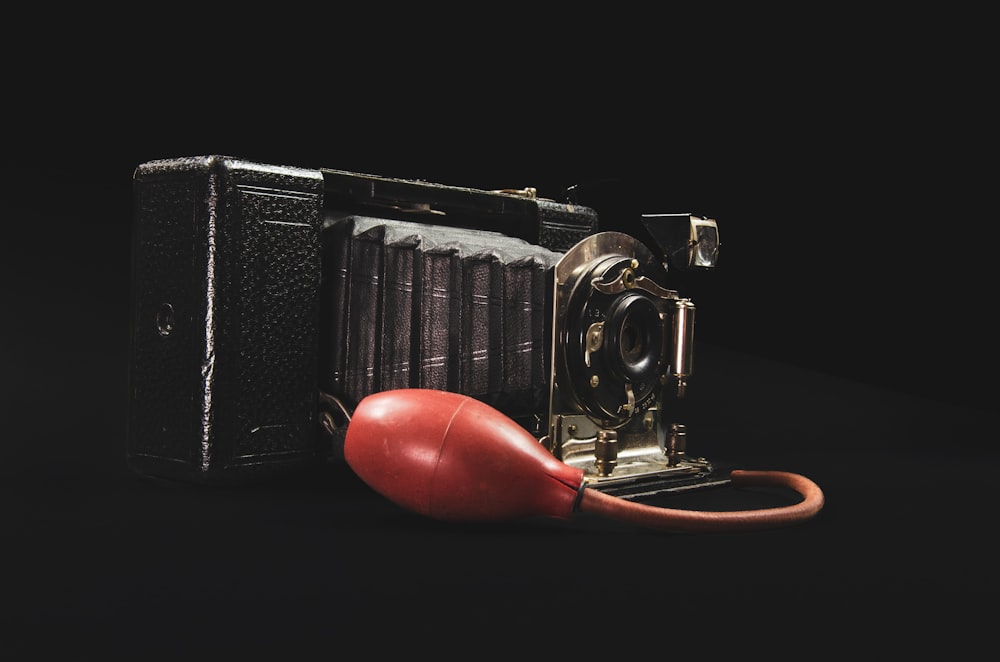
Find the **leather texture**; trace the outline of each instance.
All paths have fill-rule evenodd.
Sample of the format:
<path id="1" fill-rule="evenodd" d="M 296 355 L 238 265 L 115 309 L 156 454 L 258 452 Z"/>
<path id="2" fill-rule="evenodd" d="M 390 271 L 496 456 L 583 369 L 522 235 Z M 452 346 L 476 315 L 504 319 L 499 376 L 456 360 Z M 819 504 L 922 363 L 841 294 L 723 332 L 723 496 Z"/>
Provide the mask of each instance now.
<path id="1" fill-rule="evenodd" d="M 586 206 L 560 203 L 546 199 L 536 199 L 539 231 L 539 244 L 555 250 L 564 252 L 572 248 L 575 244 L 598 231 L 598 216 L 594 210 Z"/>
<path id="2" fill-rule="evenodd" d="M 589 208 L 544 200 L 349 173 L 262 164 L 225 156 L 210 155 L 151 161 L 138 166 L 134 175 L 133 279 L 127 460 L 138 473 L 205 482 L 241 482 L 277 475 L 330 454 L 329 441 L 318 432 L 320 392 L 337 397 L 349 410 L 367 395 L 387 389 L 421 387 L 465 393 L 494 406 L 533 431 L 547 418 L 551 343 L 551 269 L 564 251 L 597 229 L 597 214 Z M 382 218 L 394 208 L 405 218 Z M 428 218 L 425 202 L 441 214 Z M 446 225 L 427 224 L 439 217 L 449 220 Z"/>
<path id="3" fill-rule="evenodd" d="M 353 408 L 367 395 L 392 388 L 429 388 L 466 394 L 496 407 L 527 427 L 534 428 L 536 417 L 547 417 L 551 343 L 551 270 L 562 254 L 502 234 L 352 215 L 329 225 L 324 229 L 323 341 L 332 344 L 321 352 L 327 358 L 321 370 L 321 387 Z"/>
<path id="4" fill-rule="evenodd" d="M 139 472 L 200 481 L 239 481 L 256 474 L 271 474 L 315 458 L 317 447 L 315 427 L 320 269 L 319 242 L 323 181 L 318 172 L 284 167 L 260 165 L 226 157 L 206 156 L 151 162 L 138 166 L 134 178 L 135 209 L 128 461 Z M 170 310 L 171 325 L 164 325 L 164 310 Z"/>

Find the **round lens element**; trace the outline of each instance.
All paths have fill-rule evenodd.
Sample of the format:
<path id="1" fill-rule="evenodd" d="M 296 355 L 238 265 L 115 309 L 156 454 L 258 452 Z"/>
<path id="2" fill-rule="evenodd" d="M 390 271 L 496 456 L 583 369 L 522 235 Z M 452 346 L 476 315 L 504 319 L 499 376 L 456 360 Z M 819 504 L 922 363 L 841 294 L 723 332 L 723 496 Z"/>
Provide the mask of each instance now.
<path id="1" fill-rule="evenodd" d="M 657 378 L 663 348 L 662 337 L 662 323 L 657 309 L 649 297 L 638 294 L 626 294 L 615 301 L 610 310 L 606 324 L 608 331 L 605 336 L 608 356 L 618 357 L 621 361 L 618 366 L 608 366 L 613 371 L 632 382 L 644 386 L 653 383 Z"/>
<path id="2" fill-rule="evenodd" d="M 697 229 L 697 240 L 696 255 L 694 261 L 694 266 L 709 267 L 715 266 L 718 258 L 719 244 L 717 231 L 715 227 L 709 226 L 699 226 Z"/>

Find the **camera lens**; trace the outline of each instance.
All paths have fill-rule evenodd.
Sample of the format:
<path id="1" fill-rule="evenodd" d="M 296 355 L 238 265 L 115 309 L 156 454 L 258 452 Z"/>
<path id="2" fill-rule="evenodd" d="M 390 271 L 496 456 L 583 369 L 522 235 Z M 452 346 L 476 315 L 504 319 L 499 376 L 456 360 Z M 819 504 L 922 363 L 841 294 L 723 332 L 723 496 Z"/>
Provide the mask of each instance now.
<path id="1" fill-rule="evenodd" d="M 672 293 L 659 285 L 666 279 L 662 266 L 647 249 L 631 237 L 617 233 L 600 233 L 571 251 L 556 268 L 557 300 L 554 347 L 557 385 L 566 399 L 566 407 L 581 411 L 605 428 L 621 427 L 654 405 L 670 363 L 670 343 L 672 339 Z"/>
<path id="2" fill-rule="evenodd" d="M 662 326 L 657 308 L 648 297 L 638 294 L 626 294 L 616 300 L 609 311 L 607 325 L 609 332 L 606 336 L 607 347 L 609 356 L 618 356 L 621 362 L 616 365 L 608 365 L 612 371 L 637 384 L 643 392 L 658 378 L 657 369 L 660 362 L 663 347 L 662 338 Z"/>
<path id="3" fill-rule="evenodd" d="M 574 345 L 583 350 L 577 356 L 583 359 L 571 362 L 568 367 L 579 396 L 579 402 L 592 414 L 600 417 L 607 423 L 626 420 L 639 411 L 654 397 L 660 383 L 659 377 L 667 362 L 664 340 L 664 325 L 657 306 L 651 297 L 641 292 L 630 291 L 613 295 L 596 295 L 591 297 L 582 319 L 603 319 L 597 336 L 599 344 L 594 345 L 593 325 L 587 326 L 588 333 L 583 332 L 584 324 L 580 325 L 574 335 Z"/>
<path id="4" fill-rule="evenodd" d="M 623 359 L 628 362 L 634 362 L 637 358 L 641 356 L 645 344 L 640 331 L 630 320 L 626 320 L 622 330 L 621 339 L 621 350 Z"/>

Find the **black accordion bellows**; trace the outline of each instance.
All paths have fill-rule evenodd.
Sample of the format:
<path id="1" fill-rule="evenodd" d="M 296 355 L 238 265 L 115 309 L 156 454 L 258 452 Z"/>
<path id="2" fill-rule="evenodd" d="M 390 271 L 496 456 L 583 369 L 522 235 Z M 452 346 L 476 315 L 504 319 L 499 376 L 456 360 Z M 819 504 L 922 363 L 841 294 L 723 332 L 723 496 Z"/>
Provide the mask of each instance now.
<path id="1" fill-rule="evenodd" d="M 562 254 L 504 234 L 360 216 L 347 216 L 324 223 L 322 248 L 320 388 L 352 408 L 368 394 L 396 388 L 431 388 L 467 394 L 502 410 L 532 432 L 546 420 L 551 379 L 552 269 Z"/>

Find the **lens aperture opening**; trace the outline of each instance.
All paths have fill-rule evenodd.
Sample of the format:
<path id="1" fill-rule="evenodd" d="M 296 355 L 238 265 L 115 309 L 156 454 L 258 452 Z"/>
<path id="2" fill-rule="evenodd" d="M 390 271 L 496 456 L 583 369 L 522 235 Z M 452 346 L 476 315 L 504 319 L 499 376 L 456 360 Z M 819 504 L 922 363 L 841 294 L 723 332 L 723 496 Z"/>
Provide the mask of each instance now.
<path id="1" fill-rule="evenodd" d="M 657 307 L 647 296 L 632 293 L 621 296 L 611 307 L 606 325 L 610 332 L 605 335 L 607 357 L 618 357 L 617 365 L 610 365 L 611 370 L 619 373 L 623 377 L 644 387 L 655 382 L 658 378 L 658 372 L 663 350 L 662 335 L 662 324 Z"/>

